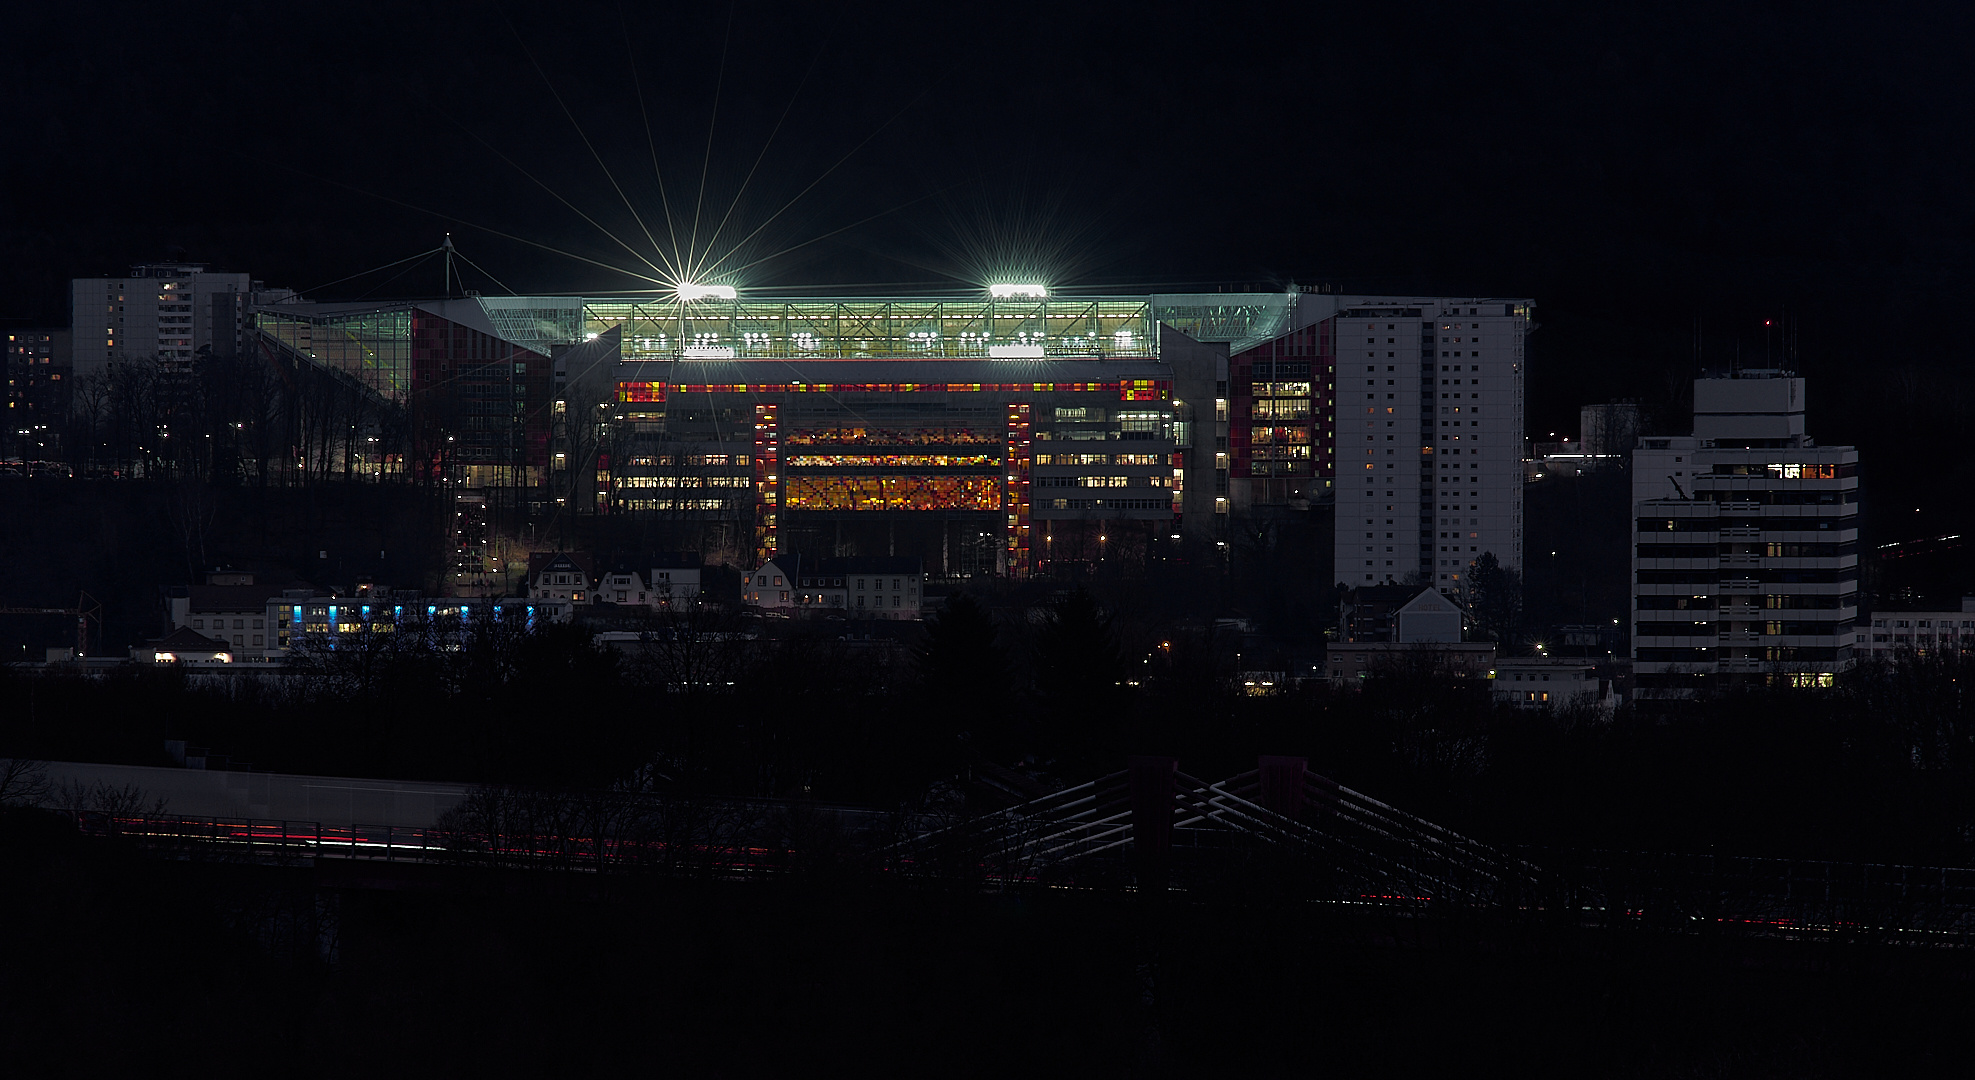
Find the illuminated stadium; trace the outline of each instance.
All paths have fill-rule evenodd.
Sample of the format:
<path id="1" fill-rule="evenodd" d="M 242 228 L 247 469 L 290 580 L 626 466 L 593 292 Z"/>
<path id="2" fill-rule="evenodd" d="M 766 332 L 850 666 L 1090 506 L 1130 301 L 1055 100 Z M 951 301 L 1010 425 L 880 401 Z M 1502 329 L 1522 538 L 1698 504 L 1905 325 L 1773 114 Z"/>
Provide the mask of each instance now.
<path id="1" fill-rule="evenodd" d="M 406 418 L 377 469 L 508 495 L 532 512 L 630 515 L 650 522 L 671 541 L 746 563 L 780 551 L 919 555 L 934 572 L 1026 575 L 1056 563 L 1143 552 L 1151 545 L 1221 541 L 1231 515 L 1306 509 L 1334 483 L 1334 327 L 1340 311 L 1370 299 L 1311 292 L 1056 296 L 1038 287 L 1001 286 L 977 296 L 811 299 L 743 297 L 718 287 L 638 297 L 468 297 L 426 301 L 269 304 L 256 312 L 260 344 L 271 358 L 328 369 Z"/>

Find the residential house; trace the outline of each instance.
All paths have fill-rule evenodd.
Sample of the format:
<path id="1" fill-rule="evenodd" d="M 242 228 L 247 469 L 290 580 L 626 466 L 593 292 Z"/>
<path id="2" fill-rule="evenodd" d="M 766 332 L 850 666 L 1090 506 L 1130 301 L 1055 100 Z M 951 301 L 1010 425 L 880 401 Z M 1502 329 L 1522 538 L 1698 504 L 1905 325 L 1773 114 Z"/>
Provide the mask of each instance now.
<path id="1" fill-rule="evenodd" d="M 590 554 L 579 552 L 540 552 L 529 554 L 528 599 L 566 600 L 576 604 L 594 603 L 594 563 Z"/>
<path id="2" fill-rule="evenodd" d="M 1381 671 L 1441 672 L 1458 677 L 1484 677 L 1495 661 L 1496 647 L 1492 642 L 1462 642 L 1463 613 L 1460 607 L 1433 586 L 1365 586 L 1351 591 L 1345 602 L 1343 640 L 1328 643 L 1325 650 L 1326 675 L 1335 685 L 1353 684 Z"/>
<path id="3" fill-rule="evenodd" d="M 792 554 L 775 557 L 753 573 L 744 587 L 743 603 L 763 610 L 796 613 L 839 613 L 848 618 L 920 620 L 924 588 L 923 562 L 915 557 L 855 557 L 812 559 Z"/>
<path id="4" fill-rule="evenodd" d="M 800 555 L 791 554 L 771 558 L 754 571 L 743 585 L 742 601 L 745 606 L 768 612 L 788 613 L 801 602 L 792 598 L 796 591 L 794 571 L 800 566 Z"/>
<path id="5" fill-rule="evenodd" d="M 605 573 L 598 582 L 595 592 L 596 602 L 613 604 L 622 607 L 653 607 L 657 604 L 643 572 L 626 566 L 618 566 Z"/>
<path id="6" fill-rule="evenodd" d="M 703 585 L 703 560 L 698 552 L 667 552 L 655 557 L 648 581 L 652 592 L 660 609 L 693 608 L 699 603 Z"/>
<path id="7" fill-rule="evenodd" d="M 1498 703 L 1526 709 L 1580 705 L 1612 705 L 1607 684 L 1598 678 L 1594 664 L 1580 659 L 1539 657 L 1523 658 L 1498 658 L 1491 675 L 1493 699 Z"/>
<path id="8" fill-rule="evenodd" d="M 132 660 L 139 663 L 169 663 L 187 665 L 229 664 L 236 660 L 227 641 L 214 637 L 210 637 L 188 628 L 177 628 L 159 641 L 131 648 Z"/>

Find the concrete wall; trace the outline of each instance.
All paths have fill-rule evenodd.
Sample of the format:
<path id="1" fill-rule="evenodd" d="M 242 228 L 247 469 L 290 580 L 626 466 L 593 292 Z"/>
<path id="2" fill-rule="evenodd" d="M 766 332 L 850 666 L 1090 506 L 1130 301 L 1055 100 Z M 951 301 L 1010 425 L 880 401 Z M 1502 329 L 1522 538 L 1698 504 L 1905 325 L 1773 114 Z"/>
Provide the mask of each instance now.
<path id="1" fill-rule="evenodd" d="M 1745 378 L 1741 379 L 1697 379 L 1694 384 L 1695 406 L 1695 435 L 1702 439 L 1786 439 L 1805 435 L 1805 409 L 1804 380 L 1797 378 Z"/>
<path id="2" fill-rule="evenodd" d="M 64 791 L 74 785 L 86 788 L 135 786 L 149 799 L 163 798 L 168 813 L 191 816 L 232 817 L 317 822 L 328 826 L 353 824 L 428 827 L 466 796 L 469 784 L 405 781 L 62 762 L 50 762 L 47 767 L 51 803 L 62 804 Z"/>

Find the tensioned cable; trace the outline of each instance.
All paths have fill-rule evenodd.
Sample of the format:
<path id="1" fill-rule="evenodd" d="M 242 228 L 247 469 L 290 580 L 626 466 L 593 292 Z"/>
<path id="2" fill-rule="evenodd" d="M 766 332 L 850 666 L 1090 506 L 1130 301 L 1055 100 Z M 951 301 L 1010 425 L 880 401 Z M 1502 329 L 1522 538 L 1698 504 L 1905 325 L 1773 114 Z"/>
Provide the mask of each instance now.
<path id="1" fill-rule="evenodd" d="M 403 277 L 407 274 L 423 265 L 425 261 L 445 250 L 441 248 L 427 253 L 424 259 L 407 267 L 392 277 L 371 287 L 355 299 L 365 299 L 373 293 L 382 289 Z"/>
<path id="2" fill-rule="evenodd" d="M 851 229 L 897 212 L 932 197 L 938 192 L 930 192 L 923 195 L 797 244 L 792 245 L 737 267 L 731 273 L 738 274 L 759 265 L 835 236 Z"/>
<path id="3" fill-rule="evenodd" d="M 293 172 L 311 179 L 471 228 L 605 269 L 665 288 L 671 287 L 673 283 L 635 271 L 561 249 L 471 221 L 339 181 L 320 176 L 294 166 L 279 162 L 262 161 L 258 163 Z"/>
<path id="4" fill-rule="evenodd" d="M 788 116 L 813 73 L 836 28 L 834 21 L 818 47 L 802 77 L 738 189 L 726 212 L 709 238 L 706 253 L 710 256 L 719 236 L 739 205 L 752 179 L 778 135 Z M 689 280 L 698 273 L 698 266 L 690 268 Z"/>
<path id="5" fill-rule="evenodd" d="M 439 247 L 354 274 L 302 290 L 297 290 L 298 295 L 313 292 L 374 273 L 418 259 L 427 258 L 444 250 L 443 245 Z"/>
<path id="6" fill-rule="evenodd" d="M 718 70 L 712 111 L 710 117 L 701 177 L 695 203 L 693 224 L 688 246 L 687 255 L 690 260 L 697 247 L 697 236 L 701 211 L 703 206 L 707 176 L 710 170 L 711 151 L 717 126 L 718 111 L 724 84 L 724 73 L 730 48 L 732 23 L 737 0 L 730 0 L 720 63 Z"/>
<path id="7" fill-rule="evenodd" d="M 508 16 L 503 6 L 497 5 L 506 24 L 534 68 L 608 180 L 651 243 L 660 259 L 665 257 L 661 248 L 588 137 L 586 132 L 576 119 Z M 640 259 L 661 273 L 667 272 L 638 254 Z M 674 268 L 670 271 L 676 275 L 680 271 Z"/>
<path id="8" fill-rule="evenodd" d="M 620 3 L 618 7 L 619 22 L 627 54 L 627 59 L 646 134 L 656 182 L 658 186 L 672 250 L 671 264 L 677 266 L 685 263 L 678 249 L 675 218 L 669 203 L 669 196 L 660 167 L 638 70 L 636 54 L 632 48 L 630 36 Z"/>
<path id="9" fill-rule="evenodd" d="M 456 257 L 488 278 L 510 295 L 519 295 L 516 291 L 506 285 L 496 277 L 455 249 L 454 253 Z"/>
<path id="10" fill-rule="evenodd" d="M 516 171 L 545 191 L 593 227 L 659 274 L 676 273 L 673 269 L 660 267 L 621 239 L 611 230 L 582 210 L 543 181 L 427 97 L 426 104 Z M 663 253 L 659 252 L 659 258 L 664 259 Z"/>
<path id="11" fill-rule="evenodd" d="M 914 107 L 925 97 L 927 92 L 922 91 L 920 95 L 902 107 L 834 163 L 813 181 L 799 192 L 782 207 L 746 236 L 727 254 L 704 268 L 704 272 L 709 274 L 718 268 L 721 263 L 732 257 L 770 225 L 834 172 L 879 134 L 907 111 Z M 747 268 L 807 245 L 812 240 L 777 253 L 754 261 L 731 272 L 738 273 Z M 929 196 L 922 196 L 893 209 L 900 209 Z M 840 229 L 826 235 L 833 235 L 844 230 Z M 818 240 L 826 237 L 814 238 Z"/>

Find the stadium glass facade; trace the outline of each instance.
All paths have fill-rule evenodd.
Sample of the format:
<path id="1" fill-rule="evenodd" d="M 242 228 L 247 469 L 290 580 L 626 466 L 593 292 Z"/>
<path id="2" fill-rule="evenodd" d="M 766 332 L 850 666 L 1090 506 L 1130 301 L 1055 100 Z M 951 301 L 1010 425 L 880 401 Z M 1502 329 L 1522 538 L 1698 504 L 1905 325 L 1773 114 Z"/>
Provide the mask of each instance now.
<path id="1" fill-rule="evenodd" d="M 1183 538 L 1225 539 L 1230 514 L 1304 509 L 1334 488 L 1338 314 L 1355 298 L 1295 291 L 1088 297 L 827 298 L 475 297 L 365 304 L 279 303 L 256 312 L 264 350 L 341 374 L 377 398 L 404 406 L 416 438 L 408 468 L 470 486 L 508 486 L 533 505 L 643 518 L 672 546 L 744 563 L 791 551 L 827 555 L 916 555 L 944 573 L 1024 573 Z"/>
<path id="2" fill-rule="evenodd" d="M 686 356 L 749 359 L 883 358 L 984 359 L 1001 350 L 1037 356 L 1151 358 L 1158 352 L 1150 305 L 1145 299 L 1044 299 L 904 300 L 879 298 L 854 300 L 589 300 L 584 303 L 585 329 L 589 335 L 620 327 L 624 359 L 641 360 Z"/>

